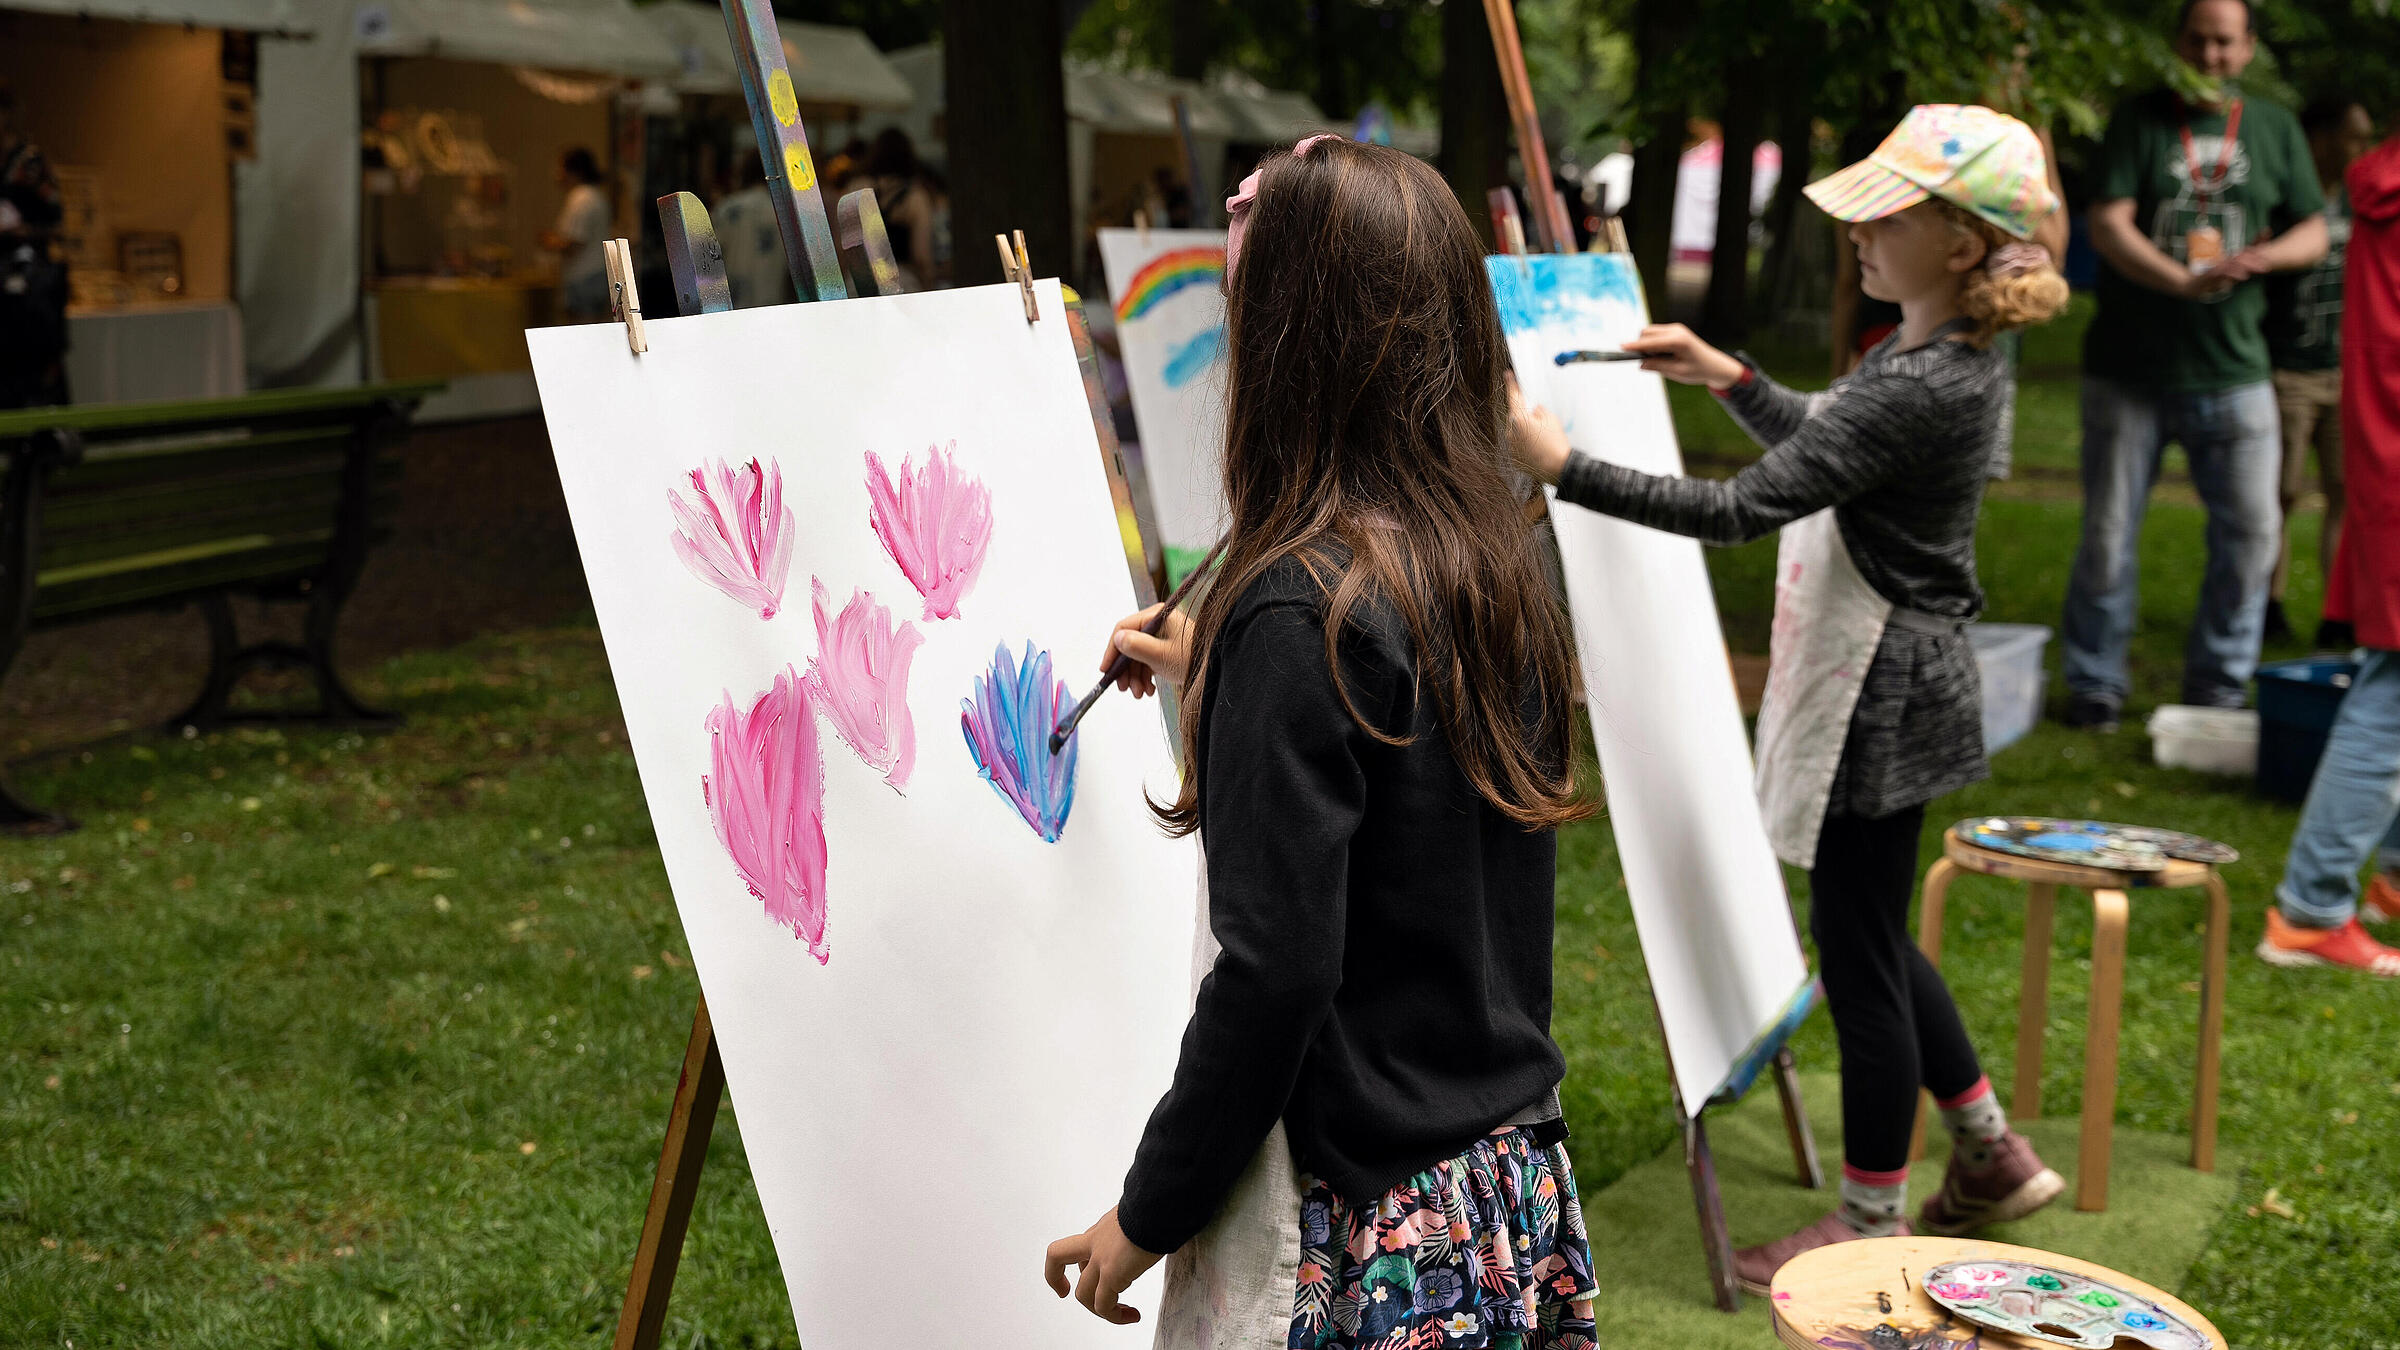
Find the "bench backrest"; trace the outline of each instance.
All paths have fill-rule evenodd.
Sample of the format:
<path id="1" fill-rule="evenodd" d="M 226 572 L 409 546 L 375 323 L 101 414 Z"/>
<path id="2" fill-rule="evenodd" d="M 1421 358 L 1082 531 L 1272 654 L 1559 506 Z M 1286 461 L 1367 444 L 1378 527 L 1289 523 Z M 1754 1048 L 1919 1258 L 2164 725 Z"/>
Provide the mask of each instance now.
<path id="1" fill-rule="evenodd" d="M 285 391 L 203 402 L 0 413 L 0 457 L 8 462 L 0 514 L 0 562 L 10 582 L 0 596 L 13 632 L 124 610 L 176 604 L 202 594 L 230 589 L 292 595 L 337 579 L 334 573 L 363 564 L 365 549 L 390 527 L 400 494 L 399 436 L 409 412 L 433 384 L 322 391 Z"/>

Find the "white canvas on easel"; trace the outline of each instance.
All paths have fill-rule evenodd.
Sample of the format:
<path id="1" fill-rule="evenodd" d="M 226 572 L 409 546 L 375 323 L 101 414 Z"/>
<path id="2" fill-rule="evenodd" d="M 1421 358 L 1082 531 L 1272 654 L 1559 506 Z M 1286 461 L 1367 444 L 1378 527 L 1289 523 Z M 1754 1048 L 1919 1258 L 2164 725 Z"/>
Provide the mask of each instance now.
<path id="1" fill-rule="evenodd" d="M 829 1350 L 949 1336 L 1006 1345 L 1117 1347 L 1126 1333 L 1051 1295 L 1037 1277 L 1042 1249 L 1113 1205 L 1145 1120 L 1169 1081 L 1188 1008 L 1197 848 L 1159 834 L 1142 796 L 1171 796 L 1177 776 L 1153 704 L 1108 697 L 1081 724 L 1071 802 L 1036 783 L 1010 796 L 979 765 L 1008 748 L 969 741 L 1001 652 L 1049 654 L 1056 683 L 1088 686 L 1109 624 L 1134 607 L 1134 594 L 1057 283 L 1043 282 L 1031 325 L 1013 285 L 648 321 L 648 352 L 634 356 L 617 324 L 543 330 L 528 335 L 551 437 L 646 795 L 804 1345 Z M 797 835 L 728 844 L 725 731 L 830 663 L 888 675 L 898 654 L 907 676 L 885 702 L 828 696 L 813 724 L 822 779 L 822 877 L 794 863 L 795 887 L 818 887 L 816 907 L 770 903 Z M 924 516 L 919 534 L 888 543 L 883 522 L 971 481 L 978 513 Z M 713 518 L 733 520 L 727 538 L 759 542 L 755 567 L 689 542 Z M 798 760 L 796 720 L 758 733 L 769 763 Z M 920 555 L 969 536 L 984 539 L 973 565 Z M 786 533 L 744 530 L 789 512 Z M 1155 1305 L 1155 1276 L 1128 1297 Z M 772 465 L 781 503 L 758 491 Z M 818 582 L 834 631 L 820 635 Z"/>
<path id="2" fill-rule="evenodd" d="M 1227 232 L 1220 230 L 1112 228 L 1097 233 L 1154 512 L 1172 578 L 1180 578 L 1224 532 L 1226 521 L 1221 472 L 1225 409 L 1225 305 L 1222 289 Z"/>
<path id="3" fill-rule="evenodd" d="M 1553 500 L 1552 513 L 1613 829 L 1680 1101 L 1695 1115 L 1804 1004 L 1809 978 L 1783 882 L 1755 797 L 1752 760 L 1700 544 Z M 1681 475 L 1681 461 L 1661 380 L 1629 363 L 1554 363 L 1560 351 L 1617 348 L 1646 323 L 1646 308 L 1630 254 L 1500 256 L 1487 260 L 1516 375 L 1528 399 L 1557 413 L 1576 449 L 1645 472 Z"/>

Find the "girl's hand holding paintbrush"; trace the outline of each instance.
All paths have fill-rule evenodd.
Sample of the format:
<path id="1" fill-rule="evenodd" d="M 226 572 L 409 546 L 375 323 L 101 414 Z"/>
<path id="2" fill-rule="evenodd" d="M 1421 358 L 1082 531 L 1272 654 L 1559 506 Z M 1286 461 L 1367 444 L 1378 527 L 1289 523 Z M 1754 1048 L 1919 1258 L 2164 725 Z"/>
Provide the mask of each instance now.
<path id="1" fill-rule="evenodd" d="M 1711 346 L 1681 324 L 1647 325 L 1638 337 L 1623 343 L 1623 351 L 1642 356 L 1641 368 L 1687 384 L 1704 384 L 1719 392 L 1740 382 L 1747 370 L 1740 361 Z M 1562 425 L 1550 409 L 1528 402 L 1512 372 L 1510 380 L 1511 449 L 1521 469 L 1543 482 L 1555 484 L 1567 463 L 1571 449 Z"/>
<path id="2" fill-rule="evenodd" d="M 1181 611 L 1167 613 L 1156 636 L 1146 630 L 1166 606 L 1162 602 L 1125 617 L 1117 623 L 1099 664 L 1104 673 L 1120 654 L 1125 660 L 1114 685 L 1119 691 L 1132 693 L 1137 699 L 1156 693 L 1158 681 L 1180 686 L 1189 667 L 1191 620 Z"/>

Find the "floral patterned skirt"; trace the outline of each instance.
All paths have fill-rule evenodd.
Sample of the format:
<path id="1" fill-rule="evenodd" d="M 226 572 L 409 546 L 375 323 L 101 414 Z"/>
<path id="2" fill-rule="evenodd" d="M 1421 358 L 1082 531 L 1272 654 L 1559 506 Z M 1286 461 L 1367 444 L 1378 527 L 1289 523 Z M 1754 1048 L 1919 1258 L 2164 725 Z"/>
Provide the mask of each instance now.
<path id="1" fill-rule="evenodd" d="M 1366 1208 L 1353 1208 L 1321 1181 L 1309 1186 L 1301 1205 L 1302 1244 L 1289 1350 L 1589 1350 L 1594 1344 L 1592 1261 L 1573 1176 L 1563 1147 L 1541 1145 L 1523 1130 L 1510 1129 L 1487 1137 L 1460 1156 L 1414 1176 Z"/>

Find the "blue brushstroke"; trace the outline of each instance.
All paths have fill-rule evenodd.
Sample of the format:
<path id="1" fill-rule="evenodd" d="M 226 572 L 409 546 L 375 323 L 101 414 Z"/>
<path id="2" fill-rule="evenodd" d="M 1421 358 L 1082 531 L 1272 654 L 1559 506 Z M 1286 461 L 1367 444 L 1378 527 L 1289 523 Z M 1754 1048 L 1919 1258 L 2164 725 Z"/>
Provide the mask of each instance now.
<path id="1" fill-rule="evenodd" d="M 1640 280 L 1630 254 L 1573 254 L 1487 257 L 1487 269 L 1504 330 L 1513 336 L 1552 324 L 1573 328 L 1623 315 L 1624 311 L 1645 312 Z"/>
<path id="2" fill-rule="evenodd" d="M 1054 844 L 1059 840 L 1073 803 L 1080 731 L 1055 756 L 1048 751 L 1049 737 L 1073 701 L 1064 683 L 1053 674 L 1051 656 L 1028 641 L 1020 664 L 1001 643 L 988 674 L 975 678 L 972 698 L 962 700 L 961 728 L 978 771 L 1039 837 Z"/>
<path id="3" fill-rule="evenodd" d="M 1163 376 L 1169 388 L 1181 388 L 1216 364 L 1223 352 L 1225 337 L 1222 325 L 1217 325 L 1192 337 L 1174 348 L 1164 366 Z"/>

